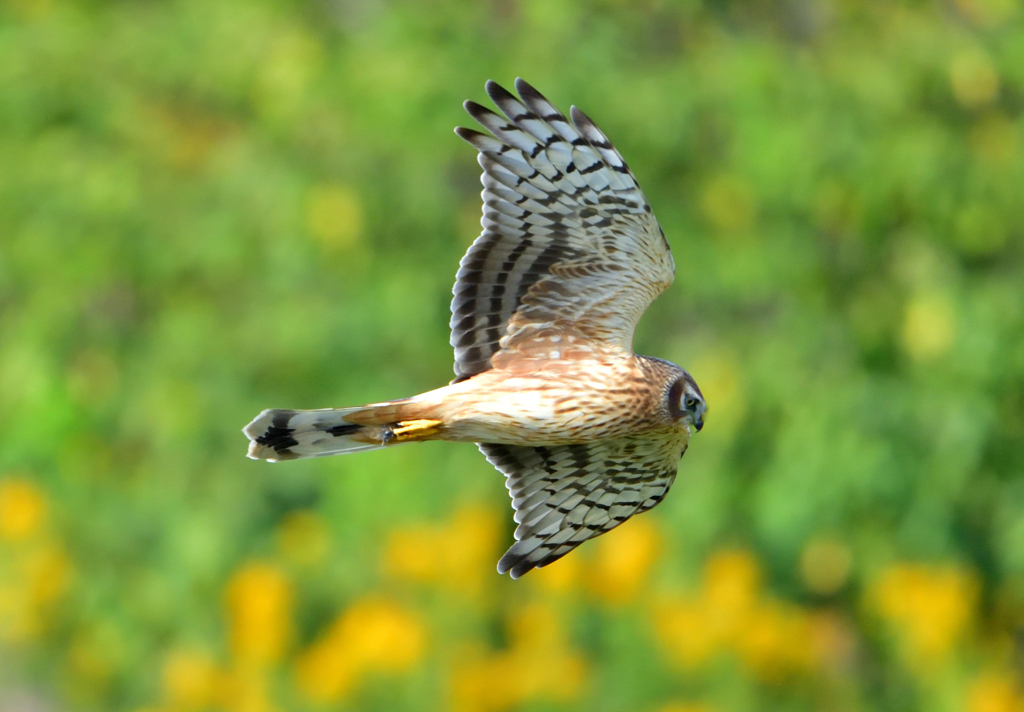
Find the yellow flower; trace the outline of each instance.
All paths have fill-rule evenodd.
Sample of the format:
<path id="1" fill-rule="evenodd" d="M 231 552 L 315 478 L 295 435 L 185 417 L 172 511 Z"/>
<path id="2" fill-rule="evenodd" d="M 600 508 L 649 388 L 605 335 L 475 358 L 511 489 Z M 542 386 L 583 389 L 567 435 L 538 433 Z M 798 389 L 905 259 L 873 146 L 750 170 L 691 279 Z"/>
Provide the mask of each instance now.
<path id="1" fill-rule="evenodd" d="M 967 712 L 1024 712 L 1024 700 L 1021 696 L 1019 686 L 1014 676 L 1001 673 L 986 672 L 979 676 L 969 688 L 965 708 Z"/>
<path id="2" fill-rule="evenodd" d="M 576 587 L 584 572 L 581 562 L 583 558 L 577 552 L 570 556 L 566 556 L 549 565 L 533 570 L 527 579 L 531 584 L 537 586 L 543 591 L 556 594 L 565 594 L 571 591 Z"/>
<path id="3" fill-rule="evenodd" d="M 833 630 L 819 626 L 819 621 L 802 607 L 761 597 L 761 570 L 755 558 L 747 551 L 726 549 L 711 556 L 706 565 L 699 595 L 679 596 L 662 600 L 655 607 L 654 627 L 669 655 L 685 668 L 693 669 L 705 665 L 722 653 L 734 653 L 762 681 L 776 683 L 790 675 L 811 671 L 839 645 L 827 635 Z"/>
<path id="4" fill-rule="evenodd" d="M 749 616 L 747 624 L 739 632 L 737 643 L 738 651 L 745 664 L 762 680 L 768 682 L 779 682 L 789 674 L 808 671 L 814 667 L 815 653 L 813 646 L 813 630 L 809 616 L 797 606 L 776 601 L 769 601 L 759 605 L 753 615 Z"/>
<path id="5" fill-rule="evenodd" d="M 721 650 L 722 644 L 721 636 L 710 626 L 705 604 L 701 598 L 686 597 L 665 598 L 654 607 L 654 628 L 667 653 L 684 668 L 695 669 L 707 663 Z"/>
<path id="6" fill-rule="evenodd" d="M 761 586 L 761 570 L 755 558 L 748 552 L 740 550 L 722 550 L 709 557 L 703 573 L 701 590 L 697 596 L 679 596 L 667 599 L 655 606 L 655 628 L 667 650 L 683 667 L 694 668 L 707 663 L 720 652 L 735 647 L 738 632 L 746 628 L 757 604 Z"/>
<path id="7" fill-rule="evenodd" d="M 173 708 L 188 710 L 200 709 L 213 705 L 218 699 L 218 694 L 223 683 L 223 673 L 207 655 L 196 651 L 175 651 L 165 659 L 162 674 L 164 697 Z"/>
<path id="8" fill-rule="evenodd" d="M 268 680 L 266 671 L 256 668 L 245 668 L 239 667 L 223 677 L 221 688 L 218 692 L 219 702 L 218 709 L 222 709 L 228 712 L 276 712 L 276 708 L 271 700 L 268 688 Z"/>
<path id="9" fill-rule="evenodd" d="M 586 677 L 586 664 L 583 658 L 571 648 L 569 638 L 557 610 L 547 602 L 535 602 L 510 613 L 508 626 L 511 642 L 510 654 L 521 675 L 522 689 L 528 697 L 567 700 L 577 697 L 581 691 Z"/>
<path id="10" fill-rule="evenodd" d="M 397 529 L 389 537 L 384 556 L 384 568 L 393 577 L 425 583 L 433 583 L 463 594 L 480 595 L 493 576 L 493 559 L 496 553 L 500 531 L 500 519 L 493 510 L 480 507 L 469 507 L 458 510 L 449 525 L 415 526 Z"/>
<path id="11" fill-rule="evenodd" d="M 25 540 L 40 531 L 46 516 L 46 501 L 39 489 L 32 483 L 24 479 L 13 478 L 0 481 L 0 538 L 12 542 Z"/>
<path id="12" fill-rule="evenodd" d="M 58 542 L 44 541 L 17 552 L 12 559 L 9 573 L 4 571 L 0 577 L 0 638 L 13 642 L 36 639 L 45 632 L 52 618 L 52 610 L 66 592 L 71 583 L 73 572 L 71 563 L 63 547 Z"/>
<path id="13" fill-rule="evenodd" d="M 355 602 L 338 617 L 325 634 L 300 656 L 296 664 L 295 672 L 298 688 L 311 700 L 322 702 L 336 701 L 348 693 L 361 675 L 371 672 L 400 672 L 410 669 L 422 658 L 426 645 L 426 629 L 418 614 L 389 601 L 374 597 L 368 597 Z"/>
<path id="14" fill-rule="evenodd" d="M 498 712 L 521 705 L 526 699 L 523 689 L 518 680 L 519 672 L 516 667 L 517 659 L 507 652 L 489 655 L 478 651 L 471 659 L 457 662 L 454 667 L 450 682 L 451 709 L 455 712 Z"/>
<path id="15" fill-rule="evenodd" d="M 357 667 L 353 652 L 336 633 L 331 632 L 300 655 L 296 662 L 294 671 L 296 686 L 310 700 L 321 703 L 337 701 L 348 694 L 356 683 Z"/>
<path id="16" fill-rule="evenodd" d="M 238 663 L 258 667 L 266 667 L 280 660 L 290 640 L 292 632 L 292 585 L 282 572 L 267 563 L 250 563 L 234 574 L 228 584 L 225 595 L 229 627 L 231 650 Z"/>
<path id="17" fill-rule="evenodd" d="M 661 537 L 653 519 L 646 517 L 634 517 L 616 529 L 615 536 L 602 537 L 596 541 L 596 555 L 592 562 L 590 584 L 596 595 L 607 603 L 620 604 L 633 600 L 644 585 L 650 568 L 660 553 Z"/>
<path id="18" fill-rule="evenodd" d="M 546 699 L 565 701 L 577 698 L 582 690 L 586 675 L 586 662 L 570 648 L 560 618 L 549 604 L 535 603 L 512 612 L 509 619 L 510 649 L 492 654 L 478 653 L 473 659 L 456 664 L 451 679 L 452 708 L 457 712 L 496 712 L 520 706 L 529 700 Z"/>
<path id="19" fill-rule="evenodd" d="M 723 640 L 732 640 L 735 631 L 744 625 L 754 608 L 761 590 L 762 571 L 759 564 L 751 553 L 741 550 L 723 550 L 712 555 L 706 563 L 703 578 L 703 597 L 709 622 Z"/>
<path id="20" fill-rule="evenodd" d="M 762 573 L 760 565 L 751 553 L 743 550 L 722 550 L 712 555 L 706 562 L 703 574 L 703 588 L 709 598 L 723 607 L 738 610 L 748 608 L 760 593 Z"/>
<path id="21" fill-rule="evenodd" d="M 540 654 L 544 651 L 564 648 L 567 644 L 565 632 L 556 609 L 548 603 L 534 602 L 510 612 L 507 625 L 513 648 L 530 651 Z"/>
<path id="22" fill-rule="evenodd" d="M 566 649 L 558 649 L 547 651 L 536 651 L 532 654 L 525 650 L 513 650 L 507 657 L 506 671 L 515 671 L 510 677 L 520 685 L 520 694 L 526 699 L 549 699 L 563 701 L 575 699 L 581 691 L 585 677 L 586 666 L 582 657 Z"/>
<path id="23" fill-rule="evenodd" d="M 388 601 L 370 597 L 356 602 L 346 612 L 343 626 L 347 643 L 354 652 L 356 662 L 366 670 L 403 671 L 412 668 L 422 657 L 426 642 L 425 627 L 417 614 Z"/>
<path id="24" fill-rule="evenodd" d="M 899 637 L 905 654 L 912 665 L 924 671 L 945 660 L 958 642 L 970 629 L 973 622 L 978 594 L 977 576 L 954 566 L 929 566 L 917 564 L 898 564 L 885 569 L 868 591 L 871 602 L 883 618 L 893 625 Z"/>
<path id="25" fill-rule="evenodd" d="M 58 542 L 47 542 L 31 550 L 26 557 L 26 585 L 32 605 L 37 609 L 41 609 L 54 603 L 63 596 L 71 582 L 73 567 L 63 547 Z"/>

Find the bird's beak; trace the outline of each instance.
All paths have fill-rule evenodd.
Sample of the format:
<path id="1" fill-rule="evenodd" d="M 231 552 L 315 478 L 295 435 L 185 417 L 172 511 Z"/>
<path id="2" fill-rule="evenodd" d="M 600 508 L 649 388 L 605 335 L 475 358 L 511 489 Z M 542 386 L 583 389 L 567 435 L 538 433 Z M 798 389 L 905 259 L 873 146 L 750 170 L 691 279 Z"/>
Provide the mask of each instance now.
<path id="1" fill-rule="evenodd" d="M 695 428 L 697 432 L 700 432 L 703 427 L 704 423 L 703 418 L 696 420 L 695 419 L 694 424 Z"/>

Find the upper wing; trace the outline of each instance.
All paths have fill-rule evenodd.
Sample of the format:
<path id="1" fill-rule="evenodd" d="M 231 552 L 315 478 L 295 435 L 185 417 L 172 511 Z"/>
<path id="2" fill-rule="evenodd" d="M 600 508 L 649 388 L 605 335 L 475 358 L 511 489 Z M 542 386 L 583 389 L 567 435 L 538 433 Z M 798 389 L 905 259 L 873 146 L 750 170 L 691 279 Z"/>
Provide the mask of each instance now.
<path id="1" fill-rule="evenodd" d="M 635 326 L 650 303 L 671 284 L 675 268 L 667 241 L 631 171 L 605 136 L 579 109 L 571 108 L 572 123 L 531 86 L 518 78 L 515 83 L 522 101 L 492 81 L 485 88 L 505 117 L 470 101 L 465 110 L 494 136 L 459 127 L 455 132 L 480 151 L 479 162 L 483 168 L 484 230 L 460 262 L 451 309 L 451 342 L 455 349 L 456 381 L 521 358 L 570 357 L 586 348 L 630 350 Z"/>
<path id="2" fill-rule="evenodd" d="M 684 435 L 647 435 L 563 446 L 538 447 L 478 444 L 488 461 L 506 475 L 518 526 L 515 532 L 516 542 L 498 562 L 498 573 L 510 572 L 513 579 L 536 567 L 542 567 L 560 558 L 580 544 L 617 526 L 634 514 L 651 508 L 662 500 L 676 476 L 679 460 L 688 445 Z"/>

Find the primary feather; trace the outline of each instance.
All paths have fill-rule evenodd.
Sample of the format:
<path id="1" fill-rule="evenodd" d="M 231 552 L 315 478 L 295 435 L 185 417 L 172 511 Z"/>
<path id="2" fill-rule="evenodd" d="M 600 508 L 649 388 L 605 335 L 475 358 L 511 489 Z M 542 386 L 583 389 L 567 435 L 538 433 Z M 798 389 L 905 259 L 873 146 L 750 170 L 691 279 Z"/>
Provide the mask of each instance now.
<path id="1" fill-rule="evenodd" d="M 505 116 L 468 101 L 465 110 L 493 135 L 459 127 L 457 134 L 478 149 L 484 188 L 483 231 L 461 261 L 453 292 L 451 327 L 455 358 L 456 381 L 466 378 L 509 360 L 549 355 L 548 339 L 553 335 L 577 341 L 575 348 L 589 346 L 631 351 L 633 330 L 648 305 L 672 283 L 674 266 L 669 247 L 648 203 L 628 167 L 609 141 L 583 113 L 574 109 L 571 122 L 530 85 L 520 79 L 515 82 L 522 101 L 492 81 L 486 90 Z"/>

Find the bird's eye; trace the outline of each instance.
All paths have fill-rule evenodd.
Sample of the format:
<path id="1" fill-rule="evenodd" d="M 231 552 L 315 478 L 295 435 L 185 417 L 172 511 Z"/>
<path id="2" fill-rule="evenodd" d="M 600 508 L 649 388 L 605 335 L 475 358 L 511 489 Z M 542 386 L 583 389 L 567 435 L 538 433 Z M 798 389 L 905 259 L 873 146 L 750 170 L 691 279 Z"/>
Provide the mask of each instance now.
<path id="1" fill-rule="evenodd" d="M 688 397 L 685 401 L 685 405 L 687 408 L 691 408 L 695 407 L 696 403 L 696 399 L 692 398 L 693 397 Z"/>

